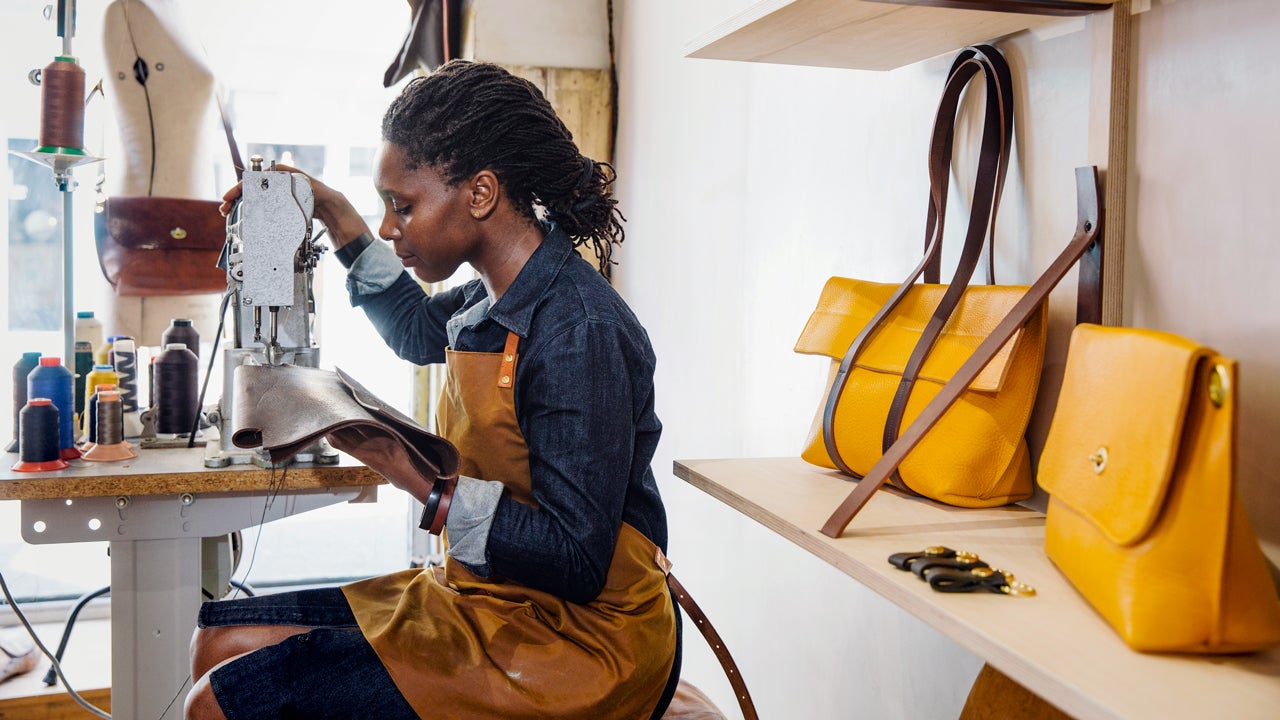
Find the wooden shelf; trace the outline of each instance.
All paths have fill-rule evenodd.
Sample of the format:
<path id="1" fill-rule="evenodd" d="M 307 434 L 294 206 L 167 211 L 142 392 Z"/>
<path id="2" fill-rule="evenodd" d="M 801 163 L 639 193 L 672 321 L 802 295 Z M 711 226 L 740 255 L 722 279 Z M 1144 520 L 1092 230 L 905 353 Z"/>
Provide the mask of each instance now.
<path id="1" fill-rule="evenodd" d="M 684 49 L 687 57 L 872 70 L 889 70 L 1024 30 L 1036 29 L 1059 20 L 1061 15 L 1079 15 L 1105 9 L 1118 0 L 1091 0 L 1083 2 L 988 0 L 762 0 L 690 42 Z M 974 6 L 998 7 L 1002 10 L 974 10 Z"/>
<path id="2" fill-rule="evenodd" d="M 827 538 L 816 530 L 853 486 L 847 479 L 794 458 L 676 461 L 675 474 L 844 572 L 970 650 L 1013 679 L 1075 717 L 1085 718 L 1273 718 L 1280 703 L 1280 650 L 1245 656 L 1172 656 L 1132 652 L 1059 573 L 1043 553 L 1044 515 L 1018 506 L 980 510 L 954 508 L 882 491 L 865 507 L 840 539 Z M 989 594 L 946 594 L 934 592 L 917 578 L 886 563 L 889 554 L 939 544 L 975 552 L 994 566 L 1004 568 L 1039 591 L 1035 597 L 1023 598 Z"/>

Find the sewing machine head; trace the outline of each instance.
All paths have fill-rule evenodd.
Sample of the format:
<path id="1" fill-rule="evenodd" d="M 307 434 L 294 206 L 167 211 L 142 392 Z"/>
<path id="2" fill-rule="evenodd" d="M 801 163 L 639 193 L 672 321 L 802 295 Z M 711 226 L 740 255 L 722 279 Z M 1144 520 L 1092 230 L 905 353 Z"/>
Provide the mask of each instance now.
<path id="1" fill-rule="evenodd" d="M 312 227 L 314 196 L 309 179 L 300 173 L 263 169 L 262 158 L 254 155 L 242 178 L 242 194 L 231 215 L 228 230 L 227 272 L 229 295 L 234 322 L 232 336 L 224 354 L 223 395 L 218 410 L 221 439 L 206 452 L 205 466 L 218 467 L 235 462 L 262 462 L 262 457 L 231 445 L 229 432 L 234 410 L 235 369 L 243 365 L 294 365 L 318 367 L 319 348 L 312 337 L 316 310 L 312 279 L 324 246 L 317 244 Z M 337 454 L 325 444 L 297 456 L 301 461 L 336 462 Z"/>
<path id="2" fill-rule="evenodd" d="M 323 248 L 314 242 L 312 227 L 314 197 L 309 180 L 305 175 L 271 169 L 263 170 L 261 157 L 254 156 L 242 179 L 242 196 L 229 229 L 230 248 L 227 271 L 235 305 L 233 348 L 254 350 L 261 361 L 269 365 L 290 364 L 316 366 L 316 350 L 312 336 L 315 305 L 312 288 L 313 274 Z"/>

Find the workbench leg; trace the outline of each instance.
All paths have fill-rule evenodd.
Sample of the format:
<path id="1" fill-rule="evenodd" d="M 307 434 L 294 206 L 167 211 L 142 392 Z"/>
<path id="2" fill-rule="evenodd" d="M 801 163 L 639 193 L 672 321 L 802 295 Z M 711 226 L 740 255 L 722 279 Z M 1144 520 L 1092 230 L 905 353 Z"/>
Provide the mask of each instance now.
<path id="1" fill-rule="evenodd" d="M 111 561 L 112 713 L 114 717 L 142 720 L 182 720 L 185 696 L 191 685 L 189 674 L 189 646 L 201 600 L 201 538 L 120 541 L 110 542 Z"/>

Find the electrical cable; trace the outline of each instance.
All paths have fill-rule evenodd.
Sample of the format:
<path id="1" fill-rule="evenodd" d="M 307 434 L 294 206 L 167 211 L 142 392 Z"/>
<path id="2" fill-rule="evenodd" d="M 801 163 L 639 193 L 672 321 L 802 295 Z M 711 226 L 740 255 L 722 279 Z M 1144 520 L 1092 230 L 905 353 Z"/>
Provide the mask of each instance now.
<path id="1" fill-rule="evenodd" d="M 258 526 L 258 533 L 255 538 L 253 550 L 251 552 L 249 564 L 244 575 L 242 583 L 231 582 L 234 589 L 230 599 L 234 599 L 243 588 L 247 596 L 251 596 L 247 582 L 253 567 L 261 537 L 262 530 L 265 524 L 265 518 L 268 511 L 278 496 L 279 491 L 284 487 L 288 466 L 281 470 L 278 483 L 276 479 L 276 469 L 274 464 L 271 469 L 271 476 L 263 511 Z"/>
<path id="2" fill-rule="evenodd" d="M 74 690 L 68 681 L 58 661 L 41 640 L 15 601 L 5 580 L 2 572 L 0 572 L 0 587 L 7 602 L 32 639 L 45 656 L 51 661 L 52 667 L 56 672 L 67 692 L 75 702 L 87 711 L 104 720 L 111 720 L 111 715 L 105 712 L 88 702 Z M 186 681 L 183 684 L 185 688 Z"/>
<path id="3" fill-rule="evenodd" d="M 64 656 L 73 629 L 79 614 L 88 603 L 97 598 L 110 593 L 109 585 L 83 595 L 75 604 L 69 614 L 54 658 L 60 662 Z M 52 666 L 42 680 L 45 685 L 49 687 L 56 685 L 56 672 Z"/>

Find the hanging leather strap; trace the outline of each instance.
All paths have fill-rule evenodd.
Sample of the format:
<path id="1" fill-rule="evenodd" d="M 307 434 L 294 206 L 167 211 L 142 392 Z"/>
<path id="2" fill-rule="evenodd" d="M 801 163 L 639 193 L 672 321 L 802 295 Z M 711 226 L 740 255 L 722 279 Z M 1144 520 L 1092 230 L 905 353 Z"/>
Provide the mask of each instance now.
<path id="1" fill-rule="evenodd" d="M 228 144 L 237 181 L 241 181 L 245 167 L 236 142 L 232 125 L 221 95 L 221 88 L 215 87 L 214 94 L 218 107 L 223 128 Z"/>
<path id="2" fill-rule="evenodd" d="M 859 477 L 842 458 L 836 442 L 834 426 L 836 410 L 857 358 L 874 334 L 923 274 L 933 274 L 935 283 L 941 258 L 944 222 L 956 116 L 963 93 L 970 80 L 982 71 L 987 80 L 985 114 L 980 155 L 969 226 L 955 276 L 916 346 L 894 398 L 904 406 L 919 370 L 946 322 L 958 304 L 977 264 L 994 218 L 1007 166 L 1013 130 L 1012 81 L 1008 65 L 997 49 L 985 45 L 966 48 L 958 55 L 949 73 L 934 125 L 929 153 L 930 203 L 926 229 L 927 243 L 923 259 L 858 334 L 844 355 L 826 399 L 823 417 L 823 439 L 828 455 L 839 470 L 855 478 Z M 886 448 L 897 435 L 897 427 L 885 425 Z"/>
<path id="3" fill-rule="evenodd" d="M 668 584 L 680 605 L 695 624 L 719 661 L 734 691 L 745 720 L 758 720 L 758 716 L 748 690 L 737 666 L 728 649 L 714 627 L 693 598 L 669 570 L 669 565 L 663 557 Z"/>
<path id="4" fill-rule="evenodd" d="M 946 187 L 951 163 L 954 120 L 963 86 L 981 70 L 987 78 L 985 130 L 982 139 L 979 165 L 968 229 L 956 271 L 942 298 L 924 329 L 905 366 L 887 416 L 882 435 L 882 450 L 887 450 L 897 439 L 906 407 L 925 361 L 957 308 L 979 262 L 984 245 L 990 239 L 988 259 L 994 256 L 994 225 L 1013 135 L 1013 89 L 1011 73 L 1002 55 L 991 46 L 977 46 L 964 50 L 953 65 L 951 80 L 946 87 L 938 122 L 953 126 L 940 133 L 935 130 L 930 156 L 932 186 Z M 895 468 L 890 480 L 903 491 L 913 492 Z M 936 273 L 941 257 L 940 252 L 933 255 L 925 271 L 926 279 L 932 270 Z M 988 278 L 994 280 L 993 265 L 988 271 Z M 938 245 L 943 241 L 939 233 Z"/>
<path id="5" fill-rule="evenodd" d="M 961 395 L 1010 338 L 1027 322 L 1077 260 L 1088 254 L 1090 265 L 1100 266 L 1103 236 L 1102 205 L 1096 167 L 1085 167 L 1076 169 L 1078 217 L 1075 234 L 1066 248 L 1018 301 L 996 328 L 979 346 L 921 413 L 873 466 L 822 527 L 820 532 L 831 537 L 839 537 L 852 519 L 922 438 Z M 1082 295 L 1101 289 L 1081 287 L 1078 292 Z M 1081 283 L 1085 281 L 1085 273 L 1081 272 Z"/>

